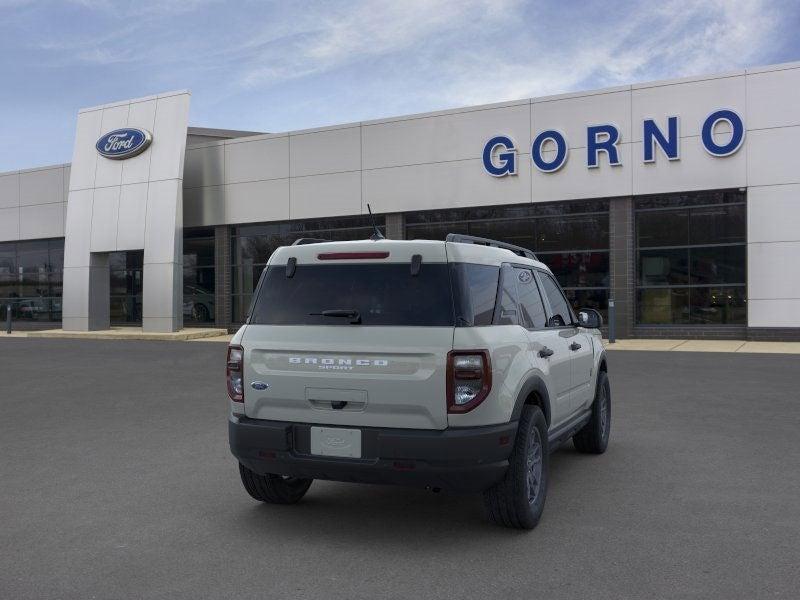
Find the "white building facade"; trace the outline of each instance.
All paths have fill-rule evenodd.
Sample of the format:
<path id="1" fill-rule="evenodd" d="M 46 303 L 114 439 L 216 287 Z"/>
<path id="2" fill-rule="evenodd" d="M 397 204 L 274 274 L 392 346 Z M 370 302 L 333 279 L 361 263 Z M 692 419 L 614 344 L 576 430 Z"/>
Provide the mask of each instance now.
<path id="1" fill-rule="evenodd" d="M 23 326 L 59 326 L 80 330 L 103 329 L 113 324 L 138 324 L 150 331 L 172 331 L 195 323 L 233 328 L 244 320 L 254 285 L 272 249 L 301 237 L 351 239 L 369 236 L 368 203 L 389 238 L 443 238 L 449 231 L 496 238 L 530 248 L 554 270 L 574 304 L 606 310 L 612 300 L 618 337 L 703 337 L 749 339 L 800 339 L 800 66 L 792 63 L 718 75 L 641 84 L 277 134 L 188 128 L 190 94 L 178 91 L 79 111 L 72 164 L 0 174 L 0 304 Z"/>

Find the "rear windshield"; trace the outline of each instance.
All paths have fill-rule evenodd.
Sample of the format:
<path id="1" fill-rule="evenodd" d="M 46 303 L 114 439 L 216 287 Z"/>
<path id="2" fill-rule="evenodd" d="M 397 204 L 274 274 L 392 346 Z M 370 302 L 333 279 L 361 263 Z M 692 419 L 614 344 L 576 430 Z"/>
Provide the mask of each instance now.
<path id="1" fill-rule="evenodd" d="M 423 264 L 418 274 L 412 277 L 410 264 L 393 263 L 389 264 L 357 264 L 297 265 L 293 277 L 286 277 L 286 266 L 269 266 L 253 307 L 250 323 L 270 325 L 338 325 L 351 326 L 351 319 L 317 314 L 326 311 L 357 311 L 363 325 L 434 326 L 453 326 L 455 318 L 447 264 Z"/>
<path id="2" fill-rule="evenodd" d="M 389 264 L 349 264 L 297 265 L 293 277 L 286 277 L 286 266 L 269 266 L 264 275 L 264 280 L 252 309 L 250 323 L 269 325 L 351 325 L 353 320 L 351 316 L 322 316 L 323 311 L 358 312 L 361 325 L 424 326 L 479 326 L 493 324 L 498 281 L 499 267 L 463 263 L 445 264 L 423 264 L 418 274 L 412 277 L 410 264 L 393 263 Z"/>

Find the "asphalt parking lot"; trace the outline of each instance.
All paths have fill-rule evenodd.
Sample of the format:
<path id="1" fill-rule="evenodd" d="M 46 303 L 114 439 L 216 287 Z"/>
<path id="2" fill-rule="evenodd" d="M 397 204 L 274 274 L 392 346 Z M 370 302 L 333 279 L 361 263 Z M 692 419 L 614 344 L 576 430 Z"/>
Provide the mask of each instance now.
<path id="1" fill-rule="evenodd" d="M 800 397 L 797 385 L 800 357 L 783 355 L 612 352 L 609 357 L 614 405 L 611 445 L 605 455 L 587 458 L 566 447 L 553 455 L 551 485 L 543 521 L 533 532 L 509 531 L 485 522 L 479 497 L 438 494 L 409 489 L 315 482 L 302 504 L 291 507 L 261 506 L 245 494 L 227 447 L 224 344 L 13 339 L 0 343 L 0 598 L 193 598 L 499 598 L 583 598 L 587 599 L 660 598 L 797 598 L 800 581 Z"/>

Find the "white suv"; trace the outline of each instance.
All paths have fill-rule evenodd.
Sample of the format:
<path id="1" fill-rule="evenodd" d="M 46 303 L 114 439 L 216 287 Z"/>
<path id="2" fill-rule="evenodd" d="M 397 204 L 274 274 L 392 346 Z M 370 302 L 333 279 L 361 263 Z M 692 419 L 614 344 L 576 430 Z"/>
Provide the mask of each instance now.
<path id="1" fill-rule="evenodd" d="M 528 250 L 491 240 L 450 234 L 446 241 L 400 241 L 380 239 L 345 242 L 302 240 L 274 252 L 260 278 L 246 323 L 235 335 L 228 349 L 227 381 L 230 400 L 229 439 L 246 490 L 255 500 L 285 504 L 300 501 L 314 479 L 399 484 L 483 493 L 488 516 L 499 525 L 532 529 L 542 515 L 548 483 L 548 453 L 571 437 L 579 452 L 602 453 L 607 447 L 610 425 L 610 393 L 605 355 L 599 330 L 602 317 L 591 308 L 574 314 L 551 271 Z"/>

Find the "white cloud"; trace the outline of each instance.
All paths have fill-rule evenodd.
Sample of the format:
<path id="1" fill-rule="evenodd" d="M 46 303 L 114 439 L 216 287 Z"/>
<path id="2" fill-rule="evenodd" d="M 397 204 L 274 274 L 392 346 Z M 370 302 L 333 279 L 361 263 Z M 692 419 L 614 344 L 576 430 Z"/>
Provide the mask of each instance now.
<path id="1" fill-rule="evenodd" d="M 258 50 L 246 60 L 248 65 L 241 74 L 241 82 L 247 86 L 268 85 L 313 74 L 324 73 L 347 65 L 393 54 L 426 54 L 426 45 L 440 46 L 439 37 L 445 35 L 457 41 L 459 32 L 479 22 L 490 28 L 503 19 L 521 3 L 516 0 L 406 0 L 399 2 L 388 0 L 362 0 L 331 8 L 331 4 L 324 4 L 314 9 L 306 9 L 291 29 L 283 28 L 279 37 L 272 34 L 274 23 L 267 24 L 268 33 L 263 36 L 257 35 L 243 46 L 243 50 Z"/>
<path id="2" fill-rule="evenodd" d="M 470 104 L 568 92 L 583 86 L 613 86 L 657 79 L 714 73 L 751 65 L 764 59 L 772 48 L 780 16 L 773 4 L 760 0 L 697 0 L 689 2 L 672 2 L 650 9 L 647 4 L 614 23 L 613 31 L 599 26 L 594 35 L 583 36 L 564 46 L 557 47 L 536 45 L 531 58 L 518 56 L 511 61 L 497 53 L 491 71 L 477 68 L 474 62 L 463 61 L 456 67 L 457 73 L 443 92 L 449 103 Z"/>

